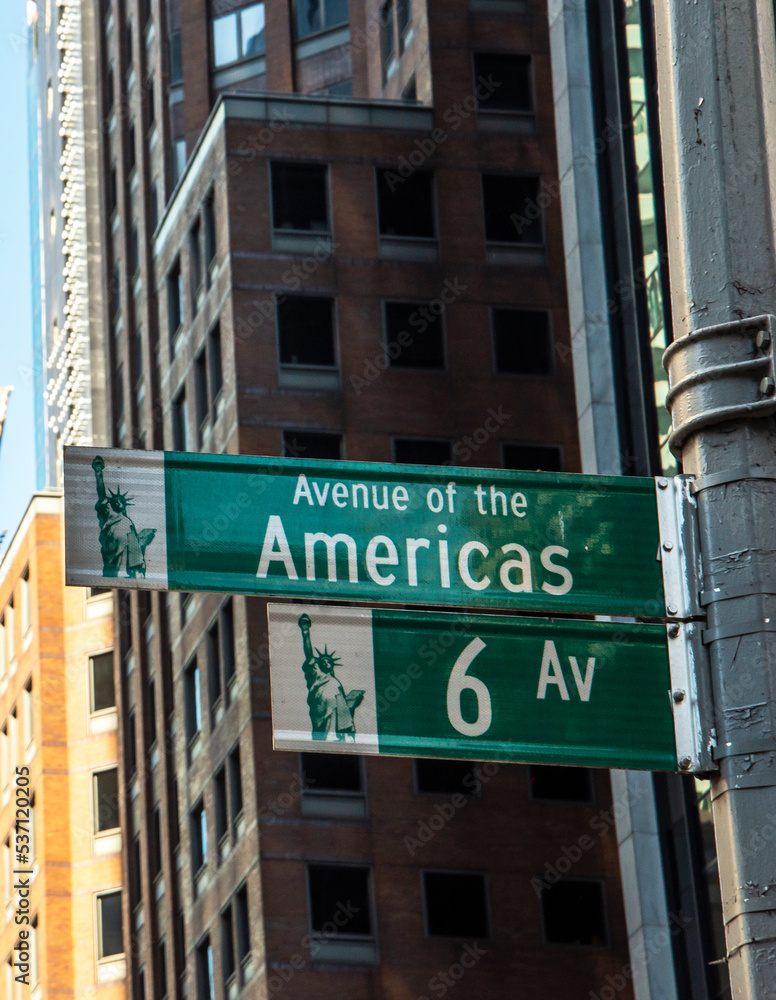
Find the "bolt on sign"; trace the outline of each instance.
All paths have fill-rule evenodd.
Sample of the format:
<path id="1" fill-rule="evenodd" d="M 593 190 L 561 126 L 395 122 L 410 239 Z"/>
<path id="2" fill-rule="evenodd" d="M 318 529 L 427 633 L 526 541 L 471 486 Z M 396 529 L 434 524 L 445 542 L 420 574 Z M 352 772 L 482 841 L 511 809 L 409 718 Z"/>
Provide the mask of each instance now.
<path id="1" fill-rule="evenodd" d="M 276 749 L 535 762 L 675 771 L 677 763 L 666 626 L 606 622 L 307 605 L 270 604 L 268 608 L 274 743 Z"/>
<path id="2" fill-rule="evenodd" d="M 301 598 L 650 617 L 666 614 L 655 483 L 652 479 L 236 456 L 115 450 L 72 447 L 65 449 L 66 578 L 68 584 L 190 591 L 217 591 Z"/>

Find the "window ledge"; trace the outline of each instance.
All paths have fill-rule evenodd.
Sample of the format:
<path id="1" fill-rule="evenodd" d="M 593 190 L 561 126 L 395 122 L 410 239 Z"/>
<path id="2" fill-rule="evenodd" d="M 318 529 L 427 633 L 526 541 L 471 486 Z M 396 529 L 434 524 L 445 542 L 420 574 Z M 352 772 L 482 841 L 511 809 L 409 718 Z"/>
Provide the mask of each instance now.
<path id="1" fill-rule="evenodd" d="M 172 106 L 183 102 L 184 96 L 184 90 L 182 82 L 170 84 L 168 91 L 168 97 L 169 105 Z"/>
<path id="2" fill-rule="evenodd" d="M 340 375 L 338 369 L 307 368 L 300 365 L 298 366 L 281 366 L 278 373 L 278 383 L 281 388 L 292 389 L 313 389 L 333 391 L 340 389 Z"/>
<path id="3" fill-rule="evenodd" d="M 97 974 L 96 978 L 98 984 L 110 983 L 119 980 L 126 979 L 127 969 L 126 958 L 122 955 L 120 956 L 112 956 L 108 959 L 99 960 L 97 966 Z"/>
<path id="4" fill-rule="evenodd" d="M 367 818 L 366 798 L 360 794 L 350 796 L 337 794 L 318 794 L 304 791 L 301 801 L 301 813 L 304 818 L 358 820 Z"/>
<path id="5" fill-rule="evenodd" d="M 199 755 L 202 748 L 201 731 L 197 731 L 189 740 L 187 750 L 190 765 Z"/>
<path id="6" fill-rule="evenodd" d="M 477 114 L 477 124 L 483 131 L 506 131 L 520 135 L 530 136 L 536 134 L 536 115 L 532 112 L 491 110 L 486 107 L 479 107 Z"/>
<path id="7" fill-rule="evenodd" d="M 97 856 L 120 853 L 122 846 L 122 835 L 120 829 L 112 829 L 112 830 L 94 835 L 94 855 Z"/>
<path id="8" fill-rule="evenodd" d="M 272 239 L 272 251 L 280 253 L 317 253 L 331 256 L 333 252 L 332 239 L 331 234 L 327 232 L 303 231 L 298 231 L 287 229 L 273 230 Z"/>
<path id="9" fill-rule="evenodd" d="M 89 722 L 89 733 L 93 734 L 117 730 L 118 726 L 117 719 L 117 709 L 113 708 L 99 713 L 91 714 Z"/>
<path id="10" fill-rule="evenodd" d="M 539 245 L 495 244 L 486 244 L 486 259 L 489 264 L 515 265 L 533 267 L 542 267 L 547 265 L 547 257 L 545 248 Z"/>
<path id="11" fill-rule="evenodd" d="M 372 964 L 378 962 L 376 943 L 372 940 L 358 940 L 348 939 L 343 936 L 342 940 L 331 937 L 317 938 L 312 935 L 311 946 L 311 960 L 315 962 L 322 961 L 362 963 Z"/>
<path id="12" fill-rule="evenodd" d="M 165 891 L 165 882 L 162 875 L 158 874 L 155 878 L 154 885 L 154 895 L 156 900 L 159 901 L 164 897 Z"/>
<path id="13" fill-rule="evenodd" d="M 438 256 L 438 243 L 436 239 L 429 239 L 394 236 L 381 236 L 379 238 L 378 254 L 379 258 L 385 258 L 416 261 L 436 261 Z"/>
<path id="14" fill-rule="evenodd" d="M 194 883 L 195 896 L 198 897 L 204 893 L 208 885 L 209 880 L 208 877 L 207 866 L 205 863 L 199 870 L 195 876 Z"/>
<path id="15" fill-rule="evenodd" d="M 29 647 L 32 641 L 33 637 L 33 629 L 31 625 L 30 625 L 24 634 L 22 641 L 22 652 L 25 652 Z"/>
<path id="16" fill-rule="evenodd" d="M 300 60 L 349 43 L 350 39 L 350 25 L 346 23 L 337 26 L 323 29 L 296 41 L 295 48 L 295 57 Z"/>
<path id="17" fill-rule="evenodd" d="M 109 593 L 86 598 L 86 617 L 90 619 L 112 615 L 113 609 L 113 596 L 110 591 Z"/>
<path id="18" fill-rule="evenodd" d="M 501 14 L 507 16 L 530 14 L 530 0 L 470 0 L 469 4 L 470 10 L 477 12 Z"/>
<path id="19" fill-rule="evenodd" d="M 214 89 L 218 90 L 241 82 L 266 73 L 266 59 L 264 54 L 256 56 L 245 58 L 223 66 L 215 68 L 212 76 Z"/>

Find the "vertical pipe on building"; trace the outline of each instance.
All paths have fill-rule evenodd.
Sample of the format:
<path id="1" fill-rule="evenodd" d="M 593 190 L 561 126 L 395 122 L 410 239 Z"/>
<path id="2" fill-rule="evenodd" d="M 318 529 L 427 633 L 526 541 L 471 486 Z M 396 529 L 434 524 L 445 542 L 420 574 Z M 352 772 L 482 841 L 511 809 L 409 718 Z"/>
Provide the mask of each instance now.
<path id="1" fill-rule="evenodd" d="M 550 30 L 559 177 L 561 188 L 569 315 L 583 471 L 592 474 L 622 474 L 621 449 L 614 389 L 615 384 L 603 231 L 602 227 L 586 4 L 585 0 L 549 0 Z M 635 1000 L 676 1000 L 677 994 L 654 792 L 650 774 L 612 770 L 611 779 Z"/>
<path id="2" fill-rule="evenodd" d="M 776 552 L 776 429 L 774 425 L 772 332 L 776 301 L 773 204 L 776 196 L 776 39 L 773 0 L 750 0 L 745 4 L 728 0 L 656 0 L 658 71 L 672 295 L 676 340 L 664 358 L 672 385 L 668 400 L 674 424 L 672 447 L 696 482 L 704 579 L 698 583 L 706 595 L 708 623 L 705 639 L 710 656 L 716 726 L 718 772 L 712 781 L 713 808 L 732 994 L 735 999 L 776 997 L 776 875 L 772 839 L 776 824 L 776 639 L 776 587 L 771 576 Z"/>

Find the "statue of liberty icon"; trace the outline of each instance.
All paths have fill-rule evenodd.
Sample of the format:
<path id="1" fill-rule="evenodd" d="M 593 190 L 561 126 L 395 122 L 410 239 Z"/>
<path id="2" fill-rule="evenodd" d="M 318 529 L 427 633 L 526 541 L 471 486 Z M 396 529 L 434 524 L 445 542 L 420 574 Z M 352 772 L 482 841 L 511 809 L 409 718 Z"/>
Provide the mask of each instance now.
<path id="1" fill-rule="evenodd" d="M 105 463 L 99 455 L 91 462 L 95 475 L 98 500 L 95 505 L 100 528 L 99 539 L 103 563 L 103 576 L 108 577 L 124 576 L 130 578 L 145 577 L 146 571 L 145 550 L 156 534 L 156 528 L 137 530 L 127 510 L 133 503 L 133 498 L 119 488 L 114 491 L 106 489 L 103 478 Z"/>
<path id="2" fill-rule="evenodd" d="M 307 701 L 312 725 L 312 739 L 355 743 L 356 730 L 354 717 L 356 708 L 363 702 L 365 691 L 353 690 L 347 693 L 333 672 L 340 659 L 325 646 L 323 652 L 313 649 L 310 637 L 311 620 L 308 614 L 302 614 L 298 621 L 302 636 L 305 659 L 302 667 L 308 689 Z"/>

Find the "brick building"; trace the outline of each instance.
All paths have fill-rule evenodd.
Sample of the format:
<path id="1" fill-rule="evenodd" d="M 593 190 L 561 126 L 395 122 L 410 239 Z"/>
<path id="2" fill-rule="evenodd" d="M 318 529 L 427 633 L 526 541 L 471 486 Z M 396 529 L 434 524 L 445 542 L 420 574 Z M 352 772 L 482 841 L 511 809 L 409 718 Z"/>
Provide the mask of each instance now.
<path id="1" fill-rule="evenodd" d="M 442 0 L 226 2 L 103 0 L 98 17 L 104 251 L 112 439 L 114 446 L 574 471 L 580 466 L 569 341 L 546 6 L 541 0 Z M 608 774 L 565 769 L 346 758 L 272 752 L 264 600 L 235 596 L 121 593 L 118 598 L 116 675 L 122 747 L 120 778 L 125 874 L 124 925 L 133 997 L 386 997 L 513 995 L 520 988 L 575 1000 L 622 978 L 629 962 Z"/>
<path id="2" fill-rule="evenodd" d="M 3 995 L 9 1000 L 27 997 L 96 995 L 112 1000 L 125 996 L 126 962 L 122 932 L 122 883 L 117 760 L 117 718 L 112 654 L 113 599 L 111 593 L 64 587 L 62 494 L 36 493 L 0 565 L 0 827 L 1 879 L 4 921 L 0 937 Z M 17 768 L 27 785 L 30 817 L 24 800 L 17 800 Z M 28 986 L 15 978 L 25 973 L 20 943 L 29 946 Z M 32 867 L 32 875 L 19 873 Z"/>

